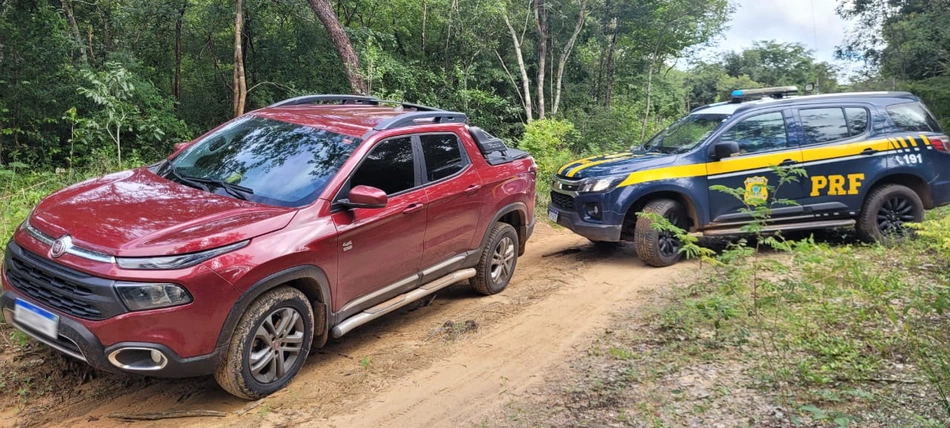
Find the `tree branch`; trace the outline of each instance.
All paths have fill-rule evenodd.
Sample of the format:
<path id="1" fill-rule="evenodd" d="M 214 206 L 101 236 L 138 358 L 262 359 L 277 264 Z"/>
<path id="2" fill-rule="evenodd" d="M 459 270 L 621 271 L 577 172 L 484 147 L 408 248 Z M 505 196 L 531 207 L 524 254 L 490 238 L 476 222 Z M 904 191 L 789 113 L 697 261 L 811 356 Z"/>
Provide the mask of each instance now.
<path id="1" fill-rule="evenodd" d="M 513 75 L 509 70 L 500 54 L 496 48 L 495 53 L 499 60 L 502 67 L 509 78 L 509 80 L 512 85 L 515 90 L 516 88 L 516 93 L 521 101 L 522 107 L 526 108 L 525 100 L 521 93 L 521 91 L 518 87 Z"/>

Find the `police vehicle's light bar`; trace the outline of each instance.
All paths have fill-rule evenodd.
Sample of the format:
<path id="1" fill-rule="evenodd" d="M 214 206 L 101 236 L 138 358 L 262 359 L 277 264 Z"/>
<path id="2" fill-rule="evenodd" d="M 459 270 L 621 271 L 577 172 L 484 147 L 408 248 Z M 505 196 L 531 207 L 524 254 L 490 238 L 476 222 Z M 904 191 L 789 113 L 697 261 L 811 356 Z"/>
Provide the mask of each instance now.
<path id="1" fill-rule="evenodd" d="M 793 93 L 799 93 L 799 89 L 795 86 L 785 86 L 783 87 L 778 87 L 755 89 L 750 89 L 736 90 L 732 92 L 732 97 L 734 101 L 740 101 L 745 99 L 766 97 L 783 98 L 787 95 Z"/>

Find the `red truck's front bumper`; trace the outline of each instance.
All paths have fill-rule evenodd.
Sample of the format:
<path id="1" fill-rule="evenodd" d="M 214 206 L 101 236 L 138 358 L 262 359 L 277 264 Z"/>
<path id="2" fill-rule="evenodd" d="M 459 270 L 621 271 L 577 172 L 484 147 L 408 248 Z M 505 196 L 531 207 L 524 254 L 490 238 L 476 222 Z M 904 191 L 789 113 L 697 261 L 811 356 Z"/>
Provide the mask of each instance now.
<path id="1" fill-rule="evenodd" d="M 177 282 L 188 288 L 195 299 L 192 303 L 178 307 L 136 312 L 128 311 L 111 288 L 112 279 L 100 278 L 53 262 L 12 242 L 7 247 L 2 274 L 2 290 L 0 305 L 4 320 L 36 339 L 68 355 L 84 361 L 98 369 L 115 372 L 127 372 L 163 377 L 185 377 L 207 375 L 214 371 L 224 351 L 216 348 L 225 316 L 217 316 L 223 295 L 215 297 L 215 293 L 231 289 L 231 285 L 206 268 L 192 269 Z M 30 324 L 26 318 L 19 321 L 15 315 L 18 300 L 56 318 L 55 337 Z"/>

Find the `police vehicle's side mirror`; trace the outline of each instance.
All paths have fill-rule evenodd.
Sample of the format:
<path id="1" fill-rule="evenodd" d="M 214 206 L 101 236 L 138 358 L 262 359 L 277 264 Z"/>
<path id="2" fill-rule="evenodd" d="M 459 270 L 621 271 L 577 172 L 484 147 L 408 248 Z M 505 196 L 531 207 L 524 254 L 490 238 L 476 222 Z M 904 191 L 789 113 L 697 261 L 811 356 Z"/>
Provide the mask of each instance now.
<path id="1" fill-rule="evenodd" d="M 713 160 L 720 160 L 728 158 L 740 152 L 740 149 L 738 143 L 734 141 L 719 141 L 713 145 L 710 151 L 710 158 Z"/>

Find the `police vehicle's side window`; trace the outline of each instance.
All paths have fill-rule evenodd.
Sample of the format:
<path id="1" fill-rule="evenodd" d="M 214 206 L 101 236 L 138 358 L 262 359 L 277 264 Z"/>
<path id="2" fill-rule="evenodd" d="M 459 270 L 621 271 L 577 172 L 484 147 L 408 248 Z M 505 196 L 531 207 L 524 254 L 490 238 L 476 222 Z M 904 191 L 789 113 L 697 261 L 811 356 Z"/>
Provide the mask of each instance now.
<path id="1" fill-rule="evenodd" d="M 848 123 L 842 108 L 823 108 L 819 109 L 804 109 L 800 110 L 800 115 L 806 139 L 806 144 L 817 144 L 835 141 L 849 138 L 850 135 Z"/>
<path id="2" fill-rule="evenodd" d="M 940 128 L 936 121 L 918 102 L 909 103 L 889 106 L 887 108 L 888 113 L 900 131 L 907 132 L 939 132 Z"/>
<path id="3" fill-rule="evenodd" d="M 738 143 L 741 155 L 787 148 L 787 136 L 784 116 L 781 111 L 759 115 L 746 119 L 736 125 L 720 137 L 720 142 L 734 142 Z"/>
<path id="4" fill-rule="evenodd" d="M 845 111 L 851 136 L 857 136 L 863 134 L 867 131 L 869 123 L 869 114 L 867 109 L 863 108 L 846 108 Z"/>

